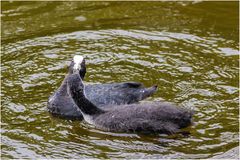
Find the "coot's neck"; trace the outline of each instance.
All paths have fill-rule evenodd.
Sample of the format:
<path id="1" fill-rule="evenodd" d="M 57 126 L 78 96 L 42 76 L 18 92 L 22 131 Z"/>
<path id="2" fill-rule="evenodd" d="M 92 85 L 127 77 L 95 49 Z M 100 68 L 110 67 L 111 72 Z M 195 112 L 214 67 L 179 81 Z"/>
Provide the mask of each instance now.
<path id="1" fill-rule="evenodd" d="M 84 116 L 85 115 L 96 115 L 104 113 L 106 111 L 101 110 L 85 97 L 84 91 L 84 87 L 83 83 L 78 74 L 73 74 L 75 75 L 70 75 L 67 82 L 68 86 L 67 85 L 69 94 L 72 96 L 72 97 L 74 101 Z"/>
<path id="2" fill-rule="evenodd" d="M 67 95 L 68 94 L 67 91 L 67 80 L 69 76 L 73 74 L 74 73 L 68 73 L 65 77 L 61 85 L 58 90 L 58 92 L 62 95 Z M 85 73 L 83 70 L 82 72 L 80 71 L 79 73 L 82 80 L 84 79 Z"/>
<path id="3" fill-rule="evenodd" d="M 72 97 L 75 103 L 76 103 L 83 115 L 91 115 L 89 116 L 98 115 L 104 113 L 104 111 L 94 105 L 94 104 L 84 97 L 81 97 L 77 96 L 81 93 L 77 93 L 72 96 Z"/>

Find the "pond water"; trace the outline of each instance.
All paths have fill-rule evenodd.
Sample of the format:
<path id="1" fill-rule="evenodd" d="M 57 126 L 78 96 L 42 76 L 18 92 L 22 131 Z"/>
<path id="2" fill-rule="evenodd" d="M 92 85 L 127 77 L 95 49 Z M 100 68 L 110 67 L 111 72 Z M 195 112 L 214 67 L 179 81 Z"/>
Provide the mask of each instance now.
<path id="1" fill-rule="evenodd" d="M 189 2 L 17 2 L 2 2 L 1 69 L 1 158 L 141 158 L 237 158 L 239 146 L 239 59 L 238 2 L 203 2 L 199 1 Z M 67 72 L 67 66 L 74 54 L 80 54 L 86 57 L 87 71 L 85 83 L 99 83 L 133 81 L 141 82 L 147 86 L 158 84 L 158 90 L 156 94 L 144 101 L 167 101 L 195 110 L 194 125 L 185 129 L 190 132 L 190 136 L 184 137 L 178 135 L 170 136 L 161 135 L 157 136 L 104 132 L 96 129 L 84 122 L 66 120 L 53 117 L 46 110 L 48 97 L 58 88 Z"/>

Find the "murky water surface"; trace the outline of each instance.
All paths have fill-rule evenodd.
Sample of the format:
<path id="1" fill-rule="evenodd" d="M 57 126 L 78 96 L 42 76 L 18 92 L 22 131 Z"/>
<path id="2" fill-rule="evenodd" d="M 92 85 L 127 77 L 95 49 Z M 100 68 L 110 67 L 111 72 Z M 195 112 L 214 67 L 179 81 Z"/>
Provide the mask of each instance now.
<path id="1" fill-rule="evenodd" d="M 146 158 L 238 158 L 239 123 L 238 97 L 239 79 L 238 68 L 239 64 L 238 29 L 238 2 L 81 2 L 2 2 L 1 20 L 2 25 L 1 68 L 1 157 L 7 158 Z M 66 67 L 75 54 L 80 54 L 86 57 L 87 67 L 86 83 L 100 83 L 130 81 L 143 82 L 147 87 L 157 83 L 159 88 L 157 93 L 146 101 L 162 100 L 195 109 L 194 126 L 187 128 L 191 133 L 189 137 L 160 135 L 156 136 L 104 132 L 96 129 L 83 122 L 63 120 L 52 116 L 46 110 L 47 99 L 61 83 L 67 71 Z"/>

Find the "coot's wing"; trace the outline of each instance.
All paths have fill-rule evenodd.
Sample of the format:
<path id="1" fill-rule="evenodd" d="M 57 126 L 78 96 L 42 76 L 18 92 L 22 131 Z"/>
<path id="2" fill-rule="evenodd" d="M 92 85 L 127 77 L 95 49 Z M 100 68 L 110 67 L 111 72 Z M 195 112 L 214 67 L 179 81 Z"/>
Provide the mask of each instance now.
<path id="1" fill-rule="evenodd" d="M 193 111 L 191 110 L 186 109 L 182 107 L 178 107 L 174 105 L 169 103 L 155 102 L 151 104 L 155 106 L 159 109 L 152 109 L 151 113 L 152 112 L 154 112 L 156 117 L 156 119 L 167 121 L 178 125 L 180 129 L 190 125 L 192 122 Z"/>
<path id="2" fill-rule="evenodd" d="M 143 88 L 144 87 L 142 83 L 136 82 L 124 82 L 126 83 L 122 83 L 123 87 L 132 88 Z"/>
<path id="3" fill-rule="evenodd" d="M 149 88 L 145 88 L 142 83 L 134 82 L 123 82 L 125 83 L 120 83 L 96 84 L 86 85 L 85 88 L 85 93 L 88 100 L 89 100 L 97 106 L 99 107 L 111 104 L 118 105 L 135 103 L 148 97 L 155 93 L 157 86 L 154 86 Z"/>

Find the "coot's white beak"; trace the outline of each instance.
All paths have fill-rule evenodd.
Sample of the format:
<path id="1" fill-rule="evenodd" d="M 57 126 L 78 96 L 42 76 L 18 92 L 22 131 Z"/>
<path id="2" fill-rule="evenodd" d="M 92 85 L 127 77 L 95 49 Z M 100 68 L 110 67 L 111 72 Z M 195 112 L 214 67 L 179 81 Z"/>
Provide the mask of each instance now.
<path id="1" fill-rule="evenodd" d="M 75 55 L 73 59 L 74 63 L 73 69 L 74 73 L 75 71 L 79 71 L 81 68 L 81 63 L 82 63 L 84 58 L 82 57 L 84 56 L 76 55 Z"/>

